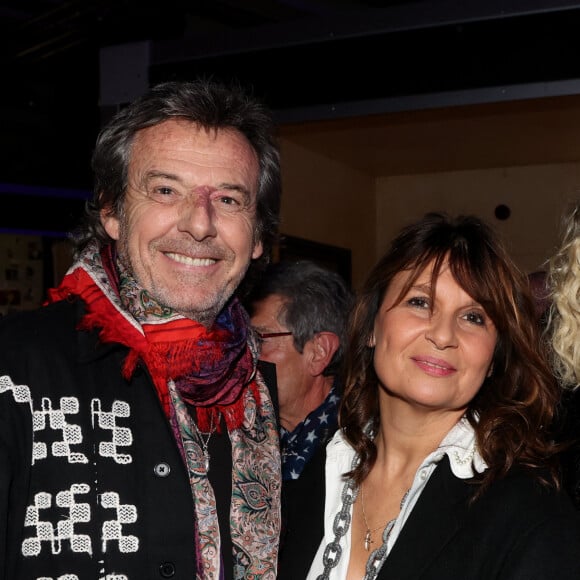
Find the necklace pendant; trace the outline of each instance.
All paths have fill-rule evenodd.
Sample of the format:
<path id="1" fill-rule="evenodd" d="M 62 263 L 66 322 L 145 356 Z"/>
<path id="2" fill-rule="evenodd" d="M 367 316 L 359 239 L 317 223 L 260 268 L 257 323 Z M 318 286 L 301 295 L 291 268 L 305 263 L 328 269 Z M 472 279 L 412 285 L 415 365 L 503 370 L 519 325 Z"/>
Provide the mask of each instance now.
<path id="1" fill-rule="evenodd" d="M 210 456 L 208 452 L 206 451 L 205 450 L 203 454 L 204 456 L 204 463 L 206 472 L 209 472 L 210 466 Z"/>
<path id="2" fill-rule="evenodd" d="M 371 530 L 369 529 L 368 528 L 365 535 L 364 544 L 365 550 L 368 551 L 370 550 L 370 545 L 373 543 L 371 537 Z"/>

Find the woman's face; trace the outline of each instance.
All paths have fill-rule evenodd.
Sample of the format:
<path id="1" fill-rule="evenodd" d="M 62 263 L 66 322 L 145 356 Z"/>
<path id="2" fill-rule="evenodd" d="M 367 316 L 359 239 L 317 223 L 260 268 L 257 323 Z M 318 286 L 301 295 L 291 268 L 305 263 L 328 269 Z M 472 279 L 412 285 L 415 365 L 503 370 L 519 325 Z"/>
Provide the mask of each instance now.
<path id="1" fill-rule="evenodd" d="M 449 410 L 462 412 L 478 391 L 486 377 L 491 371 L 492 359 L 497 339 L 496 328 L 482 307 L 469 296 L 456 282 L 445 263 L 437 280 L 434 295 L 434 304 L 430 304 L 431 277 L 432 265 L 424 270 L 398 305 L 393 306 L 410 274 L 407 270 L 399 273 L 392 280 L 375 320 L 374 330 L 370 345 L 375 347 L 374 366 L 381 385 L 389 395 L 426 410 L 441 411 Z"/>

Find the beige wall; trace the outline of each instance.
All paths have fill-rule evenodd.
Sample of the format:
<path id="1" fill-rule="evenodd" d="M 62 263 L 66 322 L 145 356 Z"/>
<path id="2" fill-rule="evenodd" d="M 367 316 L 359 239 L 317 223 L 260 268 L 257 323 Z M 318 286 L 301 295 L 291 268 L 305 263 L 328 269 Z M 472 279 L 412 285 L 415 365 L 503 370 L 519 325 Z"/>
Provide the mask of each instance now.
<path id="1" fill-rule="evenodd" d="M 403 225 L 429 211 L 446 211 L 452 214 L 465 213 L 478 215 L 490 223 L 502 236 L 517 264 L 527 273 L 541 268 L 557 246 L 560 218 L 568 203 L 580 195 L 580 163 L 569 163 L 418 174 L 413 175 L 373 177 L 289 141 L 282 141 L 283 194 L 281 232 L 286 234 L 351 249 L 353 264 L 353 287 L 358 288 L 375 262 L 386 248 L 392 237 Z M 512 212 L 509 219 L 502 221 L 495 218 L 494 211 L 498 204 L 508 205 Z"/>
<path id="2" fill-rule="evenodd" d="M 580 189 L 580 163 L 569 163 L 470 171 L 461 171 L 402 176 L 384 177 L 377 180 L 377 257 L 383 251 L 393 235 L 401 226 L 428 211 L 444 210 L 453 214 L 460 213 L 475 214 L 485 219 L 502 235 L 518 265 L 527 272 L 539 269 L 556 247 L 560 217 L 568 201 L 578 196 Z M 494 217 L 494 208 L 500 204 L 506 204 L 512 209 L 511 218 L 501 222 Z"/>
<path id="3" fill-rule="evenodd" d="M 286 140 L 280 140 L 283 183 L 281 218 L 281 233 L 336 246 L 352 249 L 352 281 L 355 288 L 364 277 L 374 262 L 376 245 L 375 234 L 375 179 L 317 153 L 296 145 Z"/>
<path id="4" fill-rule="evenodd" d="M 472 213 L 484 218 L 501 234 L 518 265 L 527 273 L 541 268 L 558 244 L 560 218 L 570 201 L 580 197 L 580 94 L 566 97 L 512 101 L 290 124 L 281 127 L 283 180 L 283 232 L 352 249 L 354 287 L 359 287 L 368 272 L 401 226 L 431 210 L 444 210 L 450 213 Z M 511 217 L 503 222 L 495 219 L 494 210 L 499 203 L 511 207 Z"/>

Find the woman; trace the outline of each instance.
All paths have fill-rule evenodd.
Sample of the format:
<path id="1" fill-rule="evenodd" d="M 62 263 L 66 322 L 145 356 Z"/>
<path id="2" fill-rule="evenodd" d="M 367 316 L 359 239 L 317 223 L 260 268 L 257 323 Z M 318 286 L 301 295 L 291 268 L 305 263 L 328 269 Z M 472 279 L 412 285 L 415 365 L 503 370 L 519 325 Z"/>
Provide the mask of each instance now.
<path id="1" fill-rule="evenodd" d="M 307 579 L 377 579 L 466 580 L 580 578 L 580 520 L 567 495 L 559 490 L 557 449 L 548 434 L 559 392 L 541 349 L 533 303 L 525 277 L 515 267 L 490 229 L 475 217 L 449 218 L 440 214 L 429 214 L 402 231 L 370 274 L 353 313 L 347 363 L 346 384 L 339 417 L 341 428 L 327 446 L 325 532 Z"/>
<path id="2" fill-rule="evenodd" d="M 561 241 L 559 248 L 549 261 L 549 278 L 551 290 L 551 301 L 550 320 L 551 338 L 554 354 L 553 363 L 558 378 L 563 386 L 571 388 L 580 387 L 580 225 L 580 201 L 576 201 L 563 217 Z"/>
<path id="3" fill-rule="evenodd" d="M 549 276 L 551 305 L 549 311 L 548 326 L 552 355 L 553 369 L 564 391 L 560 414 L 556 421 L 560 428 L 559 438 L 572 443 L 563 456 L 563 480 L 564 486 L 572 496 L 577 508 L 580 509 L 580 201 L 575 201 L 563 215 L 560 245 L 549 261 Z"/>

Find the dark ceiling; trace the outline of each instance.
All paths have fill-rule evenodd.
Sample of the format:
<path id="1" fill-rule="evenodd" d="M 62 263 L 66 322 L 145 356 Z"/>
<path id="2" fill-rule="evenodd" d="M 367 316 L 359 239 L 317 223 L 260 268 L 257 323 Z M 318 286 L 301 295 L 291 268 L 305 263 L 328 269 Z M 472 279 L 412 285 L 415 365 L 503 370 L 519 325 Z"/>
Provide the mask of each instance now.
<path id="1" fill-rule="evenodd" d="M 174 50 L 163 43 L 194 43 L 197 56 L 221 54 L 227 44 L 233 42 L 232 54 L 244 53 L 275 31 L 289 32 L 288 43 L 309 41 L 312 34 L 319 34 L 321 23 L 391 4 L 380 1 L 355 2 L 348 0 L 333 1 L 269 0 L 165 0 L 161 4 L 139 0 L 0 0 L 0 62 L 2 69 L 2 83 L 0 93 L 0 123 L 3 138 L 0 153 L 0 183 L 4 182 L 76 187 L 87 187 L 90 183 L 88 160 L 93 142 L 101 122 L 99 103 L 99 52 L 102 47 L 150 40 L 152 50 Z M 251 65 L 253 75 L 259 72 L 266 80 L 277 62 L 264 60 Z M 158 70 L 158 76 L 173 75 L 166 70 Z"/>
<path id="2" fill-rule="evenodd" d="M 580 3 L 544 1 L 352 0 L 167 0 L 154 4 L 141 0 L 0 0 L 0 61 L 3 79 L 0 88 L 0 126 L 3 134 L 0 150 L 0 184 L 90 189 L 89 157 L 102 117 L 99 56 L 102 47 L 149 41 L 148 83 L 203 74 L 237 78 L 252 86 L 278 113 L 280 119 L 307 120 L 334 110 L 334 103 L 363 103 L 370 100 L 519 83 L 546 82 L 580 77 Z M 358 114 L 362 111 L 353 106 L 342 114 Z"/>

